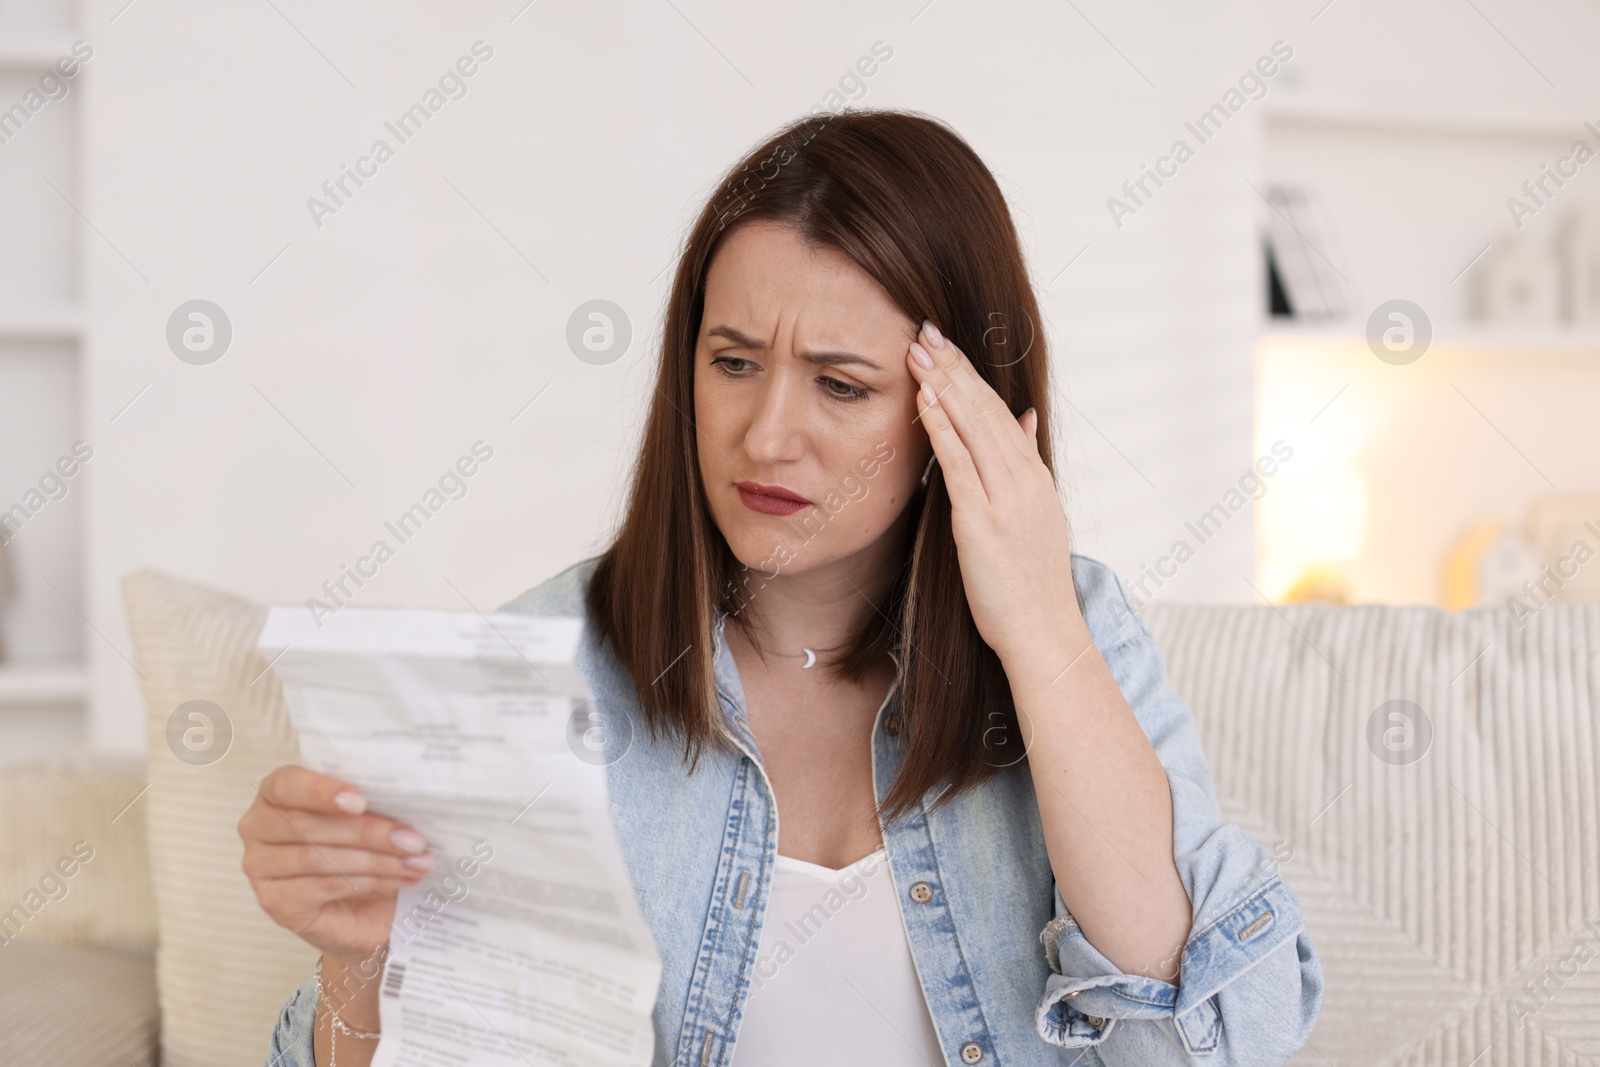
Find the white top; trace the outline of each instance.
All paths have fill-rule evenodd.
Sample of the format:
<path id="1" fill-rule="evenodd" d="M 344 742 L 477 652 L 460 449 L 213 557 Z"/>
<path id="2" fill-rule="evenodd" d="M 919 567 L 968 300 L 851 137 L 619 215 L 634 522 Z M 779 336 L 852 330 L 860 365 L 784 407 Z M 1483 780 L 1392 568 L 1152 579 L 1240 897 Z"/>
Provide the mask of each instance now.
<path id="1" fill-rule="evenodd" d="M 857 1063 L 885 1067 L 927 1067 L 946 1063 L 913 962 L 884 848 L 838 870 L 779 855 L 744 1014 L 735 1043 L 734 1064 L 749 1067 L 812 1067 L 820 1063 Z"/>

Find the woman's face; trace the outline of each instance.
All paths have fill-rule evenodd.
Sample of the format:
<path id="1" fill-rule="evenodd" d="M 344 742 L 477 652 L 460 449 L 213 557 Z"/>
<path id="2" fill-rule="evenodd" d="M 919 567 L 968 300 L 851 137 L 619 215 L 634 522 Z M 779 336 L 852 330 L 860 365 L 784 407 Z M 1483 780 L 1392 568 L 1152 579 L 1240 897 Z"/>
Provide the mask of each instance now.
<path id="1" fill-rule="evenodd" d="M 714 520 L 739 561 L 770 576 L 778 572 L 793 575 L 856 558 L 867 560 L 890 550 L 889 533 L 916 489 L 933 447 L 917 417 L 916 384 L 904 360 L 920 325 L 905 315 L 879 284 L 839 250 L 807 244 L 792 226 L 755 220 L 738 226 L 724 238 L 709 267 L 702 320 L 695 353 L 694 392 L 700 470 Z M 756 486 L 784 488 L 808 502 L 800 505 L 749 491 Z"/>

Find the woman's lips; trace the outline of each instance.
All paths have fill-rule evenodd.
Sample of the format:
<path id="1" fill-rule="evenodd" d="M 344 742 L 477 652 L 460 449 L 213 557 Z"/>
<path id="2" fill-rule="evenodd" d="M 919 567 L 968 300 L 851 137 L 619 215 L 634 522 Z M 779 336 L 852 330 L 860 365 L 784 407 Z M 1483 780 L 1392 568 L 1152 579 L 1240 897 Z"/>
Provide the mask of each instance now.
<path id="1" fill-rule="evenodd" d="M 755 491 L 747 488 L 745 484 L 737 484 L 736 488 L 743 503 L 752 510 L 765 514 L 783 516 L 790 515 L 811 505 L 805 501 L 799 501 Z"/>

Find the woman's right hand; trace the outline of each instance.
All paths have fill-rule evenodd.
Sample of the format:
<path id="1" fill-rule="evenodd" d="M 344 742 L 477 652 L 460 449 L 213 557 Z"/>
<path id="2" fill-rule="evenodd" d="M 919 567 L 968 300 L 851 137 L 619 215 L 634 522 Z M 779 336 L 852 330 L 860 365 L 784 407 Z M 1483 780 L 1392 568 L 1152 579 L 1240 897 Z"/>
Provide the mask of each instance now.
<path id="1" fill-rule="evenodd" d="M 407 825 L 365 811 L 365 800 L 355 786 L 296 765 L 279 766 L 261 781 L 257 797 L 237 825 L 245 846 L 242 866 L 263 909 L 274 920 L 329 956 L 347 960 L 366 958 L 388 942 L 399 890 L 420 881 L 436 862 L 423 837 Z"/>

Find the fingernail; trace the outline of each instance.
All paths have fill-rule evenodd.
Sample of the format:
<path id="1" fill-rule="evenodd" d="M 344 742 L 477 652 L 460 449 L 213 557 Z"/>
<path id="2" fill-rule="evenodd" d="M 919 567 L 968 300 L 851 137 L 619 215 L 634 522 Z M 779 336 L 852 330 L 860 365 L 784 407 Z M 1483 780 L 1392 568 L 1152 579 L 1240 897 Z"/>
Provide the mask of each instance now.
<path id="1" fill-rule="evenodd" d="M 924 320 L 923 327 L 931 344 L 935 347 L 943 347 L 944 341 L 942 335 L 935 325 L 929 320 Z"/>
<path id="2" fill-rule="evenodd" d="M 337 793 L 333 799 L 336 806 L 347 813 L 360 814 L 366 810 L 366 802 L 364 797 L 359 793 L 348 791 Z"/>
<path id="3" fill-rule="evenodd" d="M 931 369 L 935 366 L 933 361 L 925 349 L 918 343 L 913 341 L 910 346 L 910 350 L 913 357 L 917 364 L 925 369 Z"/>
<path id="4" fill-rule="evenodd" d="M 422 852 L 427 848 L 427 843 L 424 837 L 414 831 L 402 829 L 394 831 L 391 835 L 391 841 L 395 847 L 407 852 L 416 853 Z"/>
<path id="5" fill-rule="evenodd" d="M 929 382 L 924 381 L 921 386 L 921 390 L 924 401 L 929 406 L 938 406 L 938 400 L 937 395 Z"/>
<path id="6" fill-rule="evenodd" d="M 424 854 L 406 857 L 403 862 L 408 867 L 415 869 L 425 870 L 430 869 L 435 865 L 435 857 L 431 854 Z"/>

